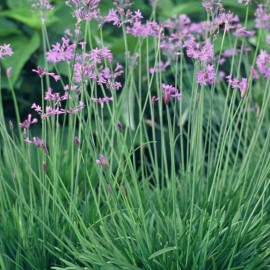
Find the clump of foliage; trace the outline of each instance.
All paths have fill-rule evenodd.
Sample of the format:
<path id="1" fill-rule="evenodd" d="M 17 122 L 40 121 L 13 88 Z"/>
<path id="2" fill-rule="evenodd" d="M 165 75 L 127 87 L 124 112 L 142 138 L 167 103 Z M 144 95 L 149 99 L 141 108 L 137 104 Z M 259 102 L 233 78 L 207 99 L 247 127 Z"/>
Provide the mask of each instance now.
<path id="1" fill-rule="evenodd" d="M 270 264 L 269 200 L 270 164 L 269 54 L 267 49 L 269 41 L 267 30 L 270 24 L 269 5 L 258 3 L 250 13 L 251 1 L 238 1 L 237 7 L 246 11 L 244 22 L 233 12 L 227 12 L 222 2 L 202 1 L 207 17 L 205 21 L 197 21 L 185 14 L 178 14 L 168 18 L 157 18 L 158 1 L 150 1 L 151 14 L 145 19 L 142 11 L 136 10 L 128 0 L 116 0 L 110 8 L 103 10 L 99 0 L 70 0 L 65 2 L 74 28 L 64 30 L 61 39 L 53 41 L 49 33 L 50 17 L 55 11 L 53 4 L 45 0 L 31 1 L 32 8 L 39 16 L 43 59 L 29 70 L 37 83 L 32 85 L 41 97 L 31 104 L 26 118 L 21 115 L 16 93 L 16 57 L 22 53 L 8 40 L 0 46 L 3 73 L 0 81 L 9 89 L 17 121 L 9 122 L 1 105 L 0 110 L 1 157 L 0 162 L 0 229 L 0 269 L 7 269 L 251 269 L 268 269 Z M 121 46 L 116 46 L 105 38 L 113 32 Z M 39 47 L 28 44 L 33 52 Z M 0 101 L 3 105 L 3 95 L 1 91 Z"/>

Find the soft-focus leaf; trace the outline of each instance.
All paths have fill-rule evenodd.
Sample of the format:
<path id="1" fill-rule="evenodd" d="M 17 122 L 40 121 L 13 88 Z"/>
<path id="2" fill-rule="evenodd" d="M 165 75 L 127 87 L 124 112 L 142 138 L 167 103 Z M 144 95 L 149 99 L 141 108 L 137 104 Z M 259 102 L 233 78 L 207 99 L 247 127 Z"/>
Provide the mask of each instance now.
<path id="1" fill-rule="evenodd" d="M 9 38 L 5 39 L 6 43 L 11 44 L 11 48 L 13 49 L 14 53 L 11 57 L 7 57 L 4 59 L 2 61 L 5 69 L 12 66 L 11 80 L 14 84 L 15 83 L 19 76 L 23 67 L 25 64 L 29 59 L 34 52 L 39 48 L 40 44 L 40 37 L 38 33 L 35 33 L 30 39 L 25 37 L 26 36 L 13 36 Z"/>
<path id="2" fill-rule="evenodd" d="M 29 1 L 27 0 L 7 0 L 7 5 L 8 5 L 10 9 L 15 9 L 25 7 L 23 8 L 27 7 L 30 8 Z"/>
<path id="3" fill-rule="evenodd" d="M 0 16 L 2 16 L 7 17 L 22 23 L 32 28 L 37 29 L 41 29 L 41 18 L 30 9 L 26 7 L 24 8 L 19 8 L 0 12 Z M 47 26 L 50 25 L 58 20 L 54 15 L 53 17 L 54 12 L 54 8 L 53 10 L 47 12 L 46 23 Z"/>
<path id="4" fill-rule="evenodd" d="M 0 37 L 6 36 L 14 34 L 19 34 L 20 32 L 17 27 L 17 25 L 10 21 L 2 17 L 0 17 Z"/>
<path id="5" fill-rule="evenodd" d="M 158 8 L 162 9 L 163 10 L 169 10 L 175 7 L 171 0 L 160 0 L 156 3 L 158 3 Z M 167 8 L 164 8 L 165 7 Z"/>
<path id="6" fill-rule="evenodd" d="M 188 14 L 186 15 L 192 14 L 201 13 L 204 11 L 202 6 L 200 1 L 200 3 L 189 2 L 191 3 L 186 3 L 169 8 L 163 9 L 161 10 L 162 14 L 166 16 L 166 17 L 170 17 L 174 15 L 183 14 Z"/>

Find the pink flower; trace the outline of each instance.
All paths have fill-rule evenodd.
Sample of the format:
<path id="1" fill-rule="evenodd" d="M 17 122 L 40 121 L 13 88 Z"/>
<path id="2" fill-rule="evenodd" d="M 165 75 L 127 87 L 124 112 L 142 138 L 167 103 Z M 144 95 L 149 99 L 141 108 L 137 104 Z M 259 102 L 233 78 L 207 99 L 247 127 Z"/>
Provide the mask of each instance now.
<path id="1" fill-rule="evenodd" d="M 30 114 L 29 114 L 27 119 L 23 122 L 19 124 L 22 128 L 28 129 L 31 125 L 38 122 L 39 121 L 35 118 L 32 119 L 32 115 Z"/>
<path id="2" fill-rule="evenodd" d="M 36 145 L 37 147 L 41 147 L 46 154 L 48 154 L 48 150 L 44 142 L 38 137 L 33 137 L 33 139 L 32 143 Z"/>
<path id="3" fill-rule="evenodd" d="M 254 30 L 247 30 L 243 27 L 239 27 L 239 29 L 238 27 L 235 33 L 235 36 L 240 37 L 250 37 L 254 36 L 255 32 Z"/>
<path id="4" fill-rule="evenodd" d="M 97 48 L 90 51 L 90 56 L 91 60 L 95 63 L 101 63 L 101 60 L 104 59 L 108 59 L 106 60 L 111 61 L 113 57 L 111 52 L 108 48 L 104 47 L 100 49 Z"/>
<path id="5" fill-rule="evenodd" d="M 56 73 L 48 72 L 47 73 L 47 69 L 43 69 L 39 66 L 38 65 L 37 69 L 32 69 L 32 71 L 38 74 L 40 78 L 43 78 L 44 75 L 47 75 L 52 77 L 56 81 L 60 80 L 61 77 L 60 76 L 55 74 Z"/>
<path id="6" fill-rule="evenodd" d="M 42 118 L 48 118 L 50 116 L 63 114 L 67 111 L 64 109 L 60 108 L 56 107 L 58 108 L 53 108 L 50 106 L 46 106 L 46 110 L 45 114 L 42 114 Z"/>
<path id="7" fill-rule="evenodd" d="M 257 71 L 254 67 L 251 66 L 250 69 L 250 73 L 253 79 L 259 79 L 259 75 Z"/>
<path id="8" fill-rule="evenodd" d="M 102 109 L 104 107 L 104 103 L 111 101 L 113 101 L 113 97 L 106 97 L 102 98 L 92 98 L 93 101 L 100 104 L 101 106 Z"/>
<path id="9" fill-rule="evenodd" d="M 93 19 L 98 19 L 99 14 L 100 12 L 98 8 L 98 3 L 99 5 L 100 0 L 84 0 L 80 1 L 76 0 L 69 0 L 65 2 L 67 6 L 68 6 L 74 9 L 73 13 L 73 17 L 74 17 L 79 21 L 83 20 L 87 21 L 91 21 Z"/>
<path id="10" fill-rule="evenodd" d="M 246 94 L 248 90 L 248 82 L 247 78 L 242 78 L 241 82 L 239 82 L 239 89 L 241 94 L 241 98 L 243 98 Z"/>
<path id="11" fill-rule="evenodd" d="M 259 71 L 266 77 L 270 77 L 270 55 L 265 52 L 267 51 L 262 50 L 258 56 L 257 59 L 256 63 Z"/>
<path id="12" fill-rule="evenodd" d="M 101 156 L 100 154 L 99 159 L 96 160 L 96 164 L 101 164 L 106 167 L 109 168 L 109 164 L 105 157 L 102 155 Z"/>
<path id="13" fill-rule="evenodd" d="M 53 7 L 48 1 L 49 0 L 34 0 L 37 3 L 32 4 L 32 8 L 35 9 L 44 10 L 42 11 L 46 10 L 50 10 L 54 8 Z M 31 1 L 33 2 L 33 0 Z"/>
<path id="14" fill-rule="evenodd" d="M 85 105 L 83 101 L 79 101 L 79 103 L 76 107 L 72 108 L 69 108 L 67 111 L 67 113 L 72 114 L 76 113 L 84 109 Z"/>
<path id="15" fill-rule="evenodd" d="M 239 89 L 241 94 L 241 98 L 243 98 L 246 94 L 248 90 L 248 82 L 247 78 L 242 78 L 240 82 L 237 78 L 233 78 L 232 80 L 231 76 L 228 76 L 226 77 L 228 82 L 232 87 L 232 88 L 237 89 Z"/>
<path id="16" fill-rule="evenodd" d="M 158 63 L 157 64 L 155 67 L 150 67 L 149 70 L 150 74 L 156 73 L 160 73 L 165 71 L 168 66 L 170 66 L 170 62 L 169 61 L 163 62 L 162 61 Z"/>
<path id="17" fill-rule="evenodd" d="M 1 46 L 0 47 L 0 59 L 3 59 L 3 56 L 11 56 L 13 53 L 12 49 L 10 48 L 10 44 L 5 44 Z"/>
<path id="18" fill-rule="evenodd" d="M 72 61 L 70 60 L 74 59 L 75 51 L 75 45 L 73 44 L 69 44 L 69 39 L 62 38 L 62 44 L 58 43 L 55 44 L 57 45 L 52 45 L 53 48 L 48 52 L 47 51 L 46 55 L 48 62 L 57 63 L 57 62 L 66 61 Z"/>
<path id="19" fill-rule="evenodd" d="M 46 154 L 48 154 L 48 149 L 43 141 L 43 140 L 38 137 L 33 137 L 33 140 L 30 140 L 29 137 L 26 137 L 24 140 L 26 143 L 31 144 L 33 143 L 35 146 L 40 147 L 41 147 Z"/>
<path id="20" fill-rule="evenodd" d="M 162 87 L 163 92 L 163 96 L 164 104 L 167 105 L 168 105 L 168 104 L 171 98 L 172 99 L 178 99 L 178 101 L 181 97 L 181 95 L 176 88 L 171 85 L 168 85 L 162 84 L 161 89 Z"/>
<path id="21" fill-rule="evenodd" d="M 151 99 L 152 104 L 154 105 L 156 102 L 157 101 L 159 100 L 159 97 L 153 96 Z"/>
<path id="22" fill-rule="evenodd" d="M 210 60 L 214 57 L 214 53 L 213 46 L 208 39 L 205 43 L 197 43 L 193 38 L 185 42 L 184 46 L 187 48 L 187 55 L 188 57 L 202 61 L 205 61 Z"/>
<path id="23" fill-rule="evenodd" d="M 197 81 L 200 85 L 213 84 L 215 79 L 215 73 L 214 66 L 212 65 L 207 65 L 206 70 L 204 71 L 202 70 L 197 73 Z"/>
<path id="24" fill-rule="evenodd" d="M 113 22 L 113 25 L 120 26 L 120 19 L 118 15 L 116 10 L 112 9 L 111 9 L 108 14 L 105 18 L 105 22 Z"/>
<path id="25" fill-rule="evenodd" d="M 270 26 L 270 18 L 269 9 L 267 5 L 263 4 L 258 4 L 258 6 L 254 15 L 255 15 L 255 24 L 256 28 L 261 28 L 268 29 Z"/>
<path id="26" fill-rule="evenodd" d="M 47 100 L 53 101 L 56 103 L 54 104 L 59 104 L 64 100 L 71 99 L 71 97 L 66 91 L 65 94 L 61 96 L 60 93 L 53 93 L 53 89 L 49 87 L 47 91 L 46 90 L 44 99 Z"/>
<path id="27" fill-rule="evenodd" d="M 31 107 L 33 109 L 39 114 L 40 114 L 41 116 L 42 112 L 41 106 L 37 105 L 35 104 L 37 103 L 33 103 Z"/>

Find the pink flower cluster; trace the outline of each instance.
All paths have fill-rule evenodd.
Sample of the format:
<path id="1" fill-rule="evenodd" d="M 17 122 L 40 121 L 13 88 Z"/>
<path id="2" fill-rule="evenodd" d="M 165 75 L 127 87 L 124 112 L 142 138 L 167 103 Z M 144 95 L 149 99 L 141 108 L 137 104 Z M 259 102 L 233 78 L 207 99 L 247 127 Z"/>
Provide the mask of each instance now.
<path id="1" fill-rule="evenodd" d="M 90 81 L 94 81 L 99 85 L 105 85 L 106 88 L 112 90 L 118 90 L 122 87 L 121 83 L 116 81 L 116 78 L 123 74 L 123 67 L 119 64 L 112 70 L 108 68 L 106 63 L 112 61 L 113 57 L 112 53 L 108 48 L 104 47 L 100 49 L 96 48 L 88 52 L 84 52 L 80 53 L 78 49 L 75 56 L 75 51 L 76 47 L 75 43 L 70 43 L 70 39 L 66 38 L 62 38 L 62 44 L 58 43 L 52 46 L 52 48 L 46 55 L 48 62 L 58 63 L 63 61 L 68 62 L 74 59 L 73 70 L 73 79 L 72 77 L 74 83 L 73 87 L 79 89 L 78 85 L 82 83 L 86 84 Z M 37 72 L 41 77 L 45 74 L 49 75 L 55 78 L 56 75 L 39 69 L 33 71 Z M 87 44 L 84 41 L 81 48 L 85 50 Z M 69 35 L 71 34 L 66 31 Z"/>
<path id="2" fill-rule="evenodd" d="M 74 10 L 72 14 L 78 21 L 90 21 L 93 19 L 98 19 L 100 11 L 98 8 L 98 3 L 99 5 L 100 0 L 69 0 L 65 2 L 67 6 L 71 7 Z"/>
<path id="3" fill-rule="evenodd" d="M 206 68 L 206 70 L 202 70 L 197 73 L 197 82 L 201 85 L 212 84 L 214 83 L 216 74 L 215 73 L 214 66 L 208 64 Z"/>
<path id="4" fill-rule="evenodd" d="M 185 42 L 184 47 L 186 47 L 187 51 L 186 52 L 188 57 L 193 58 L 193 59 L 203 61 L 201 62 L 212 60 L 214 56 L 213 46 L 208 39 L 205 43 L 199 43 L 194 40 L 194 38 L 190 38 L 189 40 Z"/>
<path id="5" fill-rule="evenodd" d="M 62 44 L 58 43 L 55 44 L 57 45 L 52 45 L 52 49 L 48 52 L 47 51 L 46 55 L 48 62 L 57 63 L 57 62 L 68 61 L 66 62 L 73 60 L 75 56 L 75 51 L 76 47 L 75 44 L 70 44 L 70 40 L 65 38 L 62 38 Z"/>
<path id="6" fill-rule="evenodd" d="M 32 118 L 32 116 L 33 115 L 29 114 L 26 120 L 23 122 L 19 124 L 24 130 L 24 141 L 29 144 L 33 144 L 32 143 L 38 147 L 41 147 L 46 154 L 48 154 L 48 150 L 44 142 L 38 137 L 33 137 L 33 138 L 31 141 L 28 134 L 29 133 L 29 129 L 31 125 L 38 122 L 39 121 L 35 118 Z"/>
<path id="7" fill-rule="evenodd" d="M 0 59 L 3 59 L 4 56 L 11 56 L 13 53 L 12 48 L 11 50 L 10 44 L 3 44 L 5 45 L 1 45 L 0 48 Z"/>
<path id="8" fill-rule="evenodd" d="M 270 27 L 270 18 L 269 9 L 268 5 L 264 4 L 258 4 L 258 6 L 254 15 L 255 15 L 255 24 L 256 28 L 260 28 L 269 29 Z"/>
<path id="9" fill-rule="evenodd" d="M 172 99 L 176 99 L 179 100 L 181 98 L 182 94 L 178 92 L 177 88 L 176 88 L 171 85 L 162 84 L 161 86 L 162 92 L 163 90 L 163 95 L 162 95 L 164 103 L 166 106 L 168 105 L 170 100 Z M 158 99 L 159 101 L 159 97 L 154 96 L 152 97 L 152 101 L 153 105 Z"/>
<path id="10" fill-rule="evenodd" d="M 33 137 L 32 141 L 31 139 L 30 141 L 29 137 L 26 137 L 24 140 L 25 142 L 29 144 L 33 144 L 38 147 L 42 148 L 42 150 L 46 153 L 44 154 L 48 154 L 48 149 L 42 139 L 38 137 Z"/>
<path id="11" fill-rule="evenodd" d="M 32 69 L 32 71 L 38 74 L 40 78 L 43 78 L 43 76 L 47 75 L 52 77 L 56 81 L 60 80 L 61 77 L 60 76 L 55 74 L 56 73 L 48 72 L 47 69 L 44 69 L 39 66 L 38 65 L 37 69 Z"/>
<path id="12" fill-rule="evenodd" d="M 232 78 L 231 76 L 227 76 L 226 78 L 230 86 L 235 89 L 239 89 L 241 94 L 242 99 L 246 94 L 248 90 L 248 79 L 246 78 L 242 78 L 240 82 L 240 80 L 236 78 Z"/>
<path id="13" fill-rule="evenodd" d="M 267 51 L 262 50 L 258 56 L 257 59 L 256 63 L 259 71 L 266 77 L 270 78 L 270 55 L 265 52 Z"/>
<path id="14" fill-rule="evenodd" d="M 33 2 L 32 7 L 34 9 L 36 9 L 44 11 L 53 9 L 53 5 L 50 4 L 48 0 L 30 0 L 30 2 Z"/>
<path id="15" fill-rule="evenodd" d="M 97 49 L 97 48 L 92 50 L 88 53 L 86 53 L 77 56 L 76 61 L 73 68 L 74 72 L 73 81 L 76 83 L 86 83 L 91 80 L 97 82 L 98 85 L 105 85 L 107 89 L 114 90 L 119 90 L 122 86 L 120 82 L 115 81 L 117 77 L 121 76 L 123 73 L 123 67 L 118 63 L 114 70 L 109 69 L 108 67 L 104 67 L 103 62 L 107 61 L 111 62 L 113 57 L 111 51 L 104 47 L 105 48 Z"/>
<path id="16" fill-rule="evenodd" d="M 127 25 L 126 29 L 126 33 L 132 35 L 136 37 L 140 37 L 145 38 L 143 37 L 151 36 L 158 37 L 162 31 L 162 27 L 159 23 L 151 21 L 148 21 L 145 23 L 142 22 L 143 17 L 140 10 L 134 11 L 134 12 L 130 10 L 125 11 L 122 7 L 118 6 L 117 9 L 111 9 L 108 14 L 108 15 L 103 18 L 104 23 L 105 22 L 110 22 L 114 24 L 112 25 L 120 26 L 123 24 Z"/>

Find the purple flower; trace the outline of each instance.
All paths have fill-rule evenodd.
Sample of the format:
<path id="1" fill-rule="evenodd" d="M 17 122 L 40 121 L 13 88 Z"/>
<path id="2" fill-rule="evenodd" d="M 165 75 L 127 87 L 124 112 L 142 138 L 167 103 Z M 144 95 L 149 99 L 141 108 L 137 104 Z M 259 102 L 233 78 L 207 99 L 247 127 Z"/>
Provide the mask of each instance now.
<path id="1" fill-rule="evenodd" d="M 213 46 L 208 39 L 205 43 L 197 43 L 192 37 L 191 39 L 185 42 L 185 44 L 184 44 L 187 49 L 187 56 L 191 58 L 200 60 L 201 61 L 206 61 L 211 59 L 214 57 L 214 53 Z"/>
<path id="2" fill-rule="evenodd" d="M 62 38 L 62 44 L 58 43 L 55 44 L 57 45 L 52 45 L 53 48 L 48 52 L 47 51 L 46 55 L 48 62 L 56 63 L 59 62 L 66 61 L 70 61 L 74 58 L 75 52 L 75 45 L 73 44 L 69 44 L 69 39 Z"/>
<path id="3" fill-rule="evenodd" d="M 238 49 L 226 49 L 228 50 L 224 50 L 222 53 L 222 56 L 227 57 L 231 57 L 235 55 L 237 53 Z"/>
<path id="4" fill-rule="evenodd" d="M 0 48 L 0 59 L 3 59 L 3 56 L 11 56 L 13 53 L 12 49 L 10 48 L 10 44 L 3 44 L 5 45 L 1 45 Z"/>
<path id="5" fill-rule="evenodd" d="M 241 82 L 239 82 L 239 89 L 241 94 L 241 98 L 243 98 L 246 94 L 248 90 L 248 82 L 247 78 L 242 78 Z"/>
<path id="6" fill-rule="evenodd" d="M 105 157 L 102 155 L 101 156 L 100 154 L 99 159 L 96 160 L 96 164 L 101 164 L 106 167 L 109 168 L 109 164 Z"/>
<path id="7" fill-rule="evenodd" d="M 127 8 L 132 5 L 130 1 L 131 0 L 114 0 L 113 3 L 113 4 L 119 8 L 123 9 Z"/>
<path id="8" fill-rule="evenodd" d="M 239 22 L 239 17 L 235 15 L 232 13 L 225 13 L 224 11 L 222 12 L 221 12 L 219 16 L 214 20 L 214 25 L 216 25 L 216 27 L 220 27 L 220 26 L 224 27 L 225 32 L 226 31 L 230 31 L 228 30 L 236 28 Z"/>
<path id="9" fill-rule="evenodd" d="M 176 88 L 171 85 L 162 84 L 163 96 L 164 104 L 167 105 L 168 105 L 168 104 L 171 98 L 172 99 L 178 99 L 178 101 L 181 97 L 181 95 Z"/>
<path id="10" fill-rule="evenodd" d="M 111 9 L 108 14 L 105 18 L 105 22 L 113 22 L 113 25 L 120 26 L 120 19 L 118 15 L 116 10 L 112 9 Z"/>
<path id="11" fill-rule="evenodd" d="M 84 109 L 85 105 L 83 101 L 79 101 L 79 103 L 76 107 L 72 108 L 69 108 L 67 111 L 67 113 L 72 114 L 76 113 Z"/>
<path id="12" fill-rule="evenodd" d="M 232 87 L 232 88 L 237 89 L 239 89 L 241 94 L 241 98 L 243 98 L 246 94 L 248 90 L 248 82 L 247 78 L 242 78 L 240 82 L 237 78 L 233 78 L 232 80 L 231 76 L 228 76 L 226 77 L 228 82 Z"/>
<path id="13" fill-rule="evenodd" d="M 35 104 L 37 103 L 33 103 L 31 107 L 33 109 L 40 115 L 42 114 L 42 110 L 41 106 L 37 105 Z"/>
<path id="14" fill-rule="evenodd" d="M 33 137 L 33 141 L 32 141 L 34 145 L 38 146 L 36 147 L 41 147 L 46 154 L 48 154 L 48 150 L 44 142 L 38 137 Z"/>
<path id="15" fill-rule="evenodd" d="M 254 67 L 251 66 L 250 69 L 250 73 L 253 79 L 259 79 L 259 75 L 257 71 Z"/>
<path id="16" fill-rule="evenodd" d="M 44 11 L 53 9 L 53 6 L 47 1 L 49 0 L 34 0 L 34 2 L 35 2 L 37 3 L 32 4 L 32 8 L 35 9 L 41 10 Z M 33 0 L 31 1 L 33 2 Z"/>
<path id="17" fill-rule="evenodd" d="M 32 69 L 32 71 L 38 74 L 40 78 L 43 78 L 44 75 L 48 75 L 55 79 L 55 81 L 61 80 L 59 79 L 62 78 L 58 75 L 55 75 L 57 74 L 50 72 L 52 73 L 47 72 L 47 69 L 43 69 L 39 66 L 38 65 L 37 69 Z"/>
<path id="18" fill-rule="evenodd" d="M 48 154 L 48 149 L 43 141 L 43 140 L 38 137 L 33 137 L 33 140 L 30 140 L 29 137 L 26 137 L 24 140 L 26 143 L 31 144 L 33 143 L 35 146 L 40 147 L 41 147 L 46 154 Z"/>
<path id="19" fill-rule="evenodd" d="M 149 36 L 158 37 L 160 34 L 162 30 L 162 26 L 155 22 L 153 22 L 147 21 L 146 24 L 142 24 L 139 20 L 136 20 L 131 26 L 126 28 L 126 33 L 130 34 L 136 37 L 141 37 L 143 38 Z"/>
<path id="20" fill-rule="evenodd" d="M 245 3 L 247 5 L 251 3 L 251 0 L 238 0 L 239 5 L 240 4 Z"/>
<path id="21" fill-rule="evenodd" d="M 38 122 L 39 121 L 35 118 L 32 119 L 32 115 L 30 114 L 29 114 L 27 119 L 23 122 L 19 124 L 22 128 L 28 129 L 31 125 Z"/>
<path id="22" fill-rule="evenodd" d="M 102 109 L 104 106 L 105 101 L 106 102 L 113 101 L 113 97 L 106 97 L 102 98 L 92 98 L 93 101 L 100 104 Z"/>
<path id="23" fill-rule="evenodd" d="M 98 19 L 100 11 L 98 8 L 98 3 L 99 5 L 100 0 L 69 0 L 65 2 L 67 6 L 68 6 L 74 9 L 73 13 L 73 17 L 74 17 L 79 21 L 85 20 L 86 21 L 90 21 L 93 19 Z"/>
<path id="24" fill-rule="evenodd" d="M 212 65 L 207 65 L 206 70 L 204 71 L 202 70 L 197 73 L 197 81 L 200 85 L 213 84 L 215 79 L 215 73 L 214 66 Z"/>
<path id="25" fill-rule="evenodd" d="M 258 56 L 257 59 L 256 63 L 259 71 L 266 77 L 270 77 L 270 55 L 265 52 L 267 51 L 262 50 Z"/>
<path id="26" fill-rule="evenodd" d="M 235 33 L 235 36 L 240 37 L 250 37 L 254 36 L 255 32 L 254 30 L 247 30 L 243 27 L 239 27 L 239 29 L 238 27 Z"/>
<path id="27" fill-rule="evenodd" d="M 50 116 L 63 114 L 67 111 L 66 110 L 61 108 L 55 107 L 57 108 L 53 108 L 50 106 L 46 106 L 46 109 L 45 114 L 42 114 L 42 118 L 48 118 Z"/>
<path id="28" fill-rule="evenodd" d="M 53 93 L 53 90 L 50 86 L 46 92 L 45 91 L 45 96 L 44 98 L 45 100 L 54 101 L 56 105 L 57 104 L 61 104 L 61 101 L 69 99 L 71 99 L 71 97 L 66 91 L 65 94 L 61 96 L 60 93 Z"/>
<path id="29" fill-rule="evenodd" d="M 270 18 L 269 9 L 267 5 L 262 4 L 258 4 L 258 6 L 254 15 L 255 15 L 255 24 L 256 28 L 260 28 L 269 29 L 270 25 Z"/>
<path id="30" fill-rule="evenodd" d="M 169 61 L 163 62 L 162 61 L 158 63 L 157 64 L 155 67 L 150 67 L 149 69 L 149 73 L 151 74 L 156 73 L 160 73 L 165 71 L 168 66 L 170 66 L 170 62 Z"/>
<path id="31" fill-rule="evenodd" d="M 95 63 L 101 63 L 101 60 L 104 59 L 108 59 L 106 60 L 111 61 L 113 58 L 111 51 L 108 48 L 104 47 L 100 49 L 97 48 L 90 51 L 90 56 L 91 60 Z"/>

